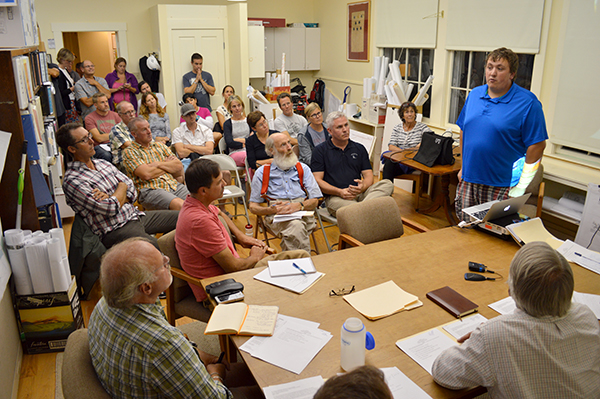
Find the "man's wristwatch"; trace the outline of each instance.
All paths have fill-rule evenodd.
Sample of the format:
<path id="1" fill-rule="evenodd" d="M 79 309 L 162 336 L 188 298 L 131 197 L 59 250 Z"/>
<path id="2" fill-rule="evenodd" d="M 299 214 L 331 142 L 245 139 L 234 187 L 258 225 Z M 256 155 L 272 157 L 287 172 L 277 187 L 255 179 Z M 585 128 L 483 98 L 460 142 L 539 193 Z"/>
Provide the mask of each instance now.
<path id="1" fill-rule="evenodd" d="M 304 209 L 304 204 L 305 203 L 301 202 L 300 201 L 301 209 L 299 210 L 304 211 L 305 207 Z"/>

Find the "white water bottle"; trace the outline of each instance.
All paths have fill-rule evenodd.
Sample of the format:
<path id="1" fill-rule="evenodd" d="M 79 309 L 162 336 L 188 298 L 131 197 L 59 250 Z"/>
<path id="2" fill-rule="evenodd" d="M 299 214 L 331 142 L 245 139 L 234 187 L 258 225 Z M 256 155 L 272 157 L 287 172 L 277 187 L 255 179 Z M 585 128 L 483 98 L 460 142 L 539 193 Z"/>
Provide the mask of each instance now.
<path id="1" fill-rule="evenodd" d="M 365 348 L 369 350 L 373 349 L 375 347 L 375 343 L 371 333 L 367 332 L 365 327 L 360 319 L 352 317 L 353 318 L 348 318 L 341 328 L 341 366 L 346 372 L 358 367 L 365 365 Z"/>

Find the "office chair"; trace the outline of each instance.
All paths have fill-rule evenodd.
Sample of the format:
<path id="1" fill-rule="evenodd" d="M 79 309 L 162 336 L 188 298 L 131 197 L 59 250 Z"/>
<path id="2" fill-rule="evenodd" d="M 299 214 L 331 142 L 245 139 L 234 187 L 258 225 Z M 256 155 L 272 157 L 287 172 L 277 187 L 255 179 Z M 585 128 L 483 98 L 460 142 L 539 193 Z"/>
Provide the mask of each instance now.
<path id="1" fill-rule="evenodd" d="M 404 234 L 404 224 L 420 232 L 425 232 L 430 230 L 417 223 L 409 221 L 401 217 L 398 206 L 392 197 L 381 197 L 378 198 L 350 205 L 339 209 L 336 213 L 340 234 L 338 249 L 341 250 L 349 246 L 359 246 L 400 237 Z"/>

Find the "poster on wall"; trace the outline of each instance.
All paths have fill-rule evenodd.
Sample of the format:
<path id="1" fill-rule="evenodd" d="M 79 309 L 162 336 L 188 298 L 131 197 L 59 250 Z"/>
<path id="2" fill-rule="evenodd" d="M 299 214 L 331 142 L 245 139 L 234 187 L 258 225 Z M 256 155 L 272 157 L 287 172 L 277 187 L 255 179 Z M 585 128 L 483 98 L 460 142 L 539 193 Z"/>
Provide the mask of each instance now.
<path id="1" fill-rule="evenodd" d="M 347 42 L 347 61 L 356 61 L 369 62 L 369 40 L 370 18 L 370 1 L 362 1 L 364 2 L 350 3 L 348 5 L 348 11 L 347 15 L 348 19 Z"/>

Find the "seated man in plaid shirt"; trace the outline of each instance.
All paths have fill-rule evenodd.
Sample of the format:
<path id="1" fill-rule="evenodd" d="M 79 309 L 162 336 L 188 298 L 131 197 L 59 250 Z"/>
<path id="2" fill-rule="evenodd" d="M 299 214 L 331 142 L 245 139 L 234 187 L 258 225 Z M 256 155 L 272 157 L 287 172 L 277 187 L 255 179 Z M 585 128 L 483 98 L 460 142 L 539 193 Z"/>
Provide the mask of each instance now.
<path id="1" fill-rule="evenodd" d="M 140 212 L 133 204 L 138 196 L 132 181 L 109 162 L 92 158 L 95 152 L 91 135 L 80 123 L 70 123 L 62 126 L 55 135 L 65 157 L 67 167 L 63 180 L 63 187 L 67 204 L 82 217 L 93 233 L 99 236 L 105 247 L 109 248 L 113 245 L 130 237 L 146 237 L 158 247 L 157 241 L 151 234 L 168 232 L 175 229 L 179 211 L 154 211 Z"/>
<path id="2" fill-rule="evenodd" d="M 161 143 L 153 141 L 152 134 L 148 121 L 141 117 L 136 117 L 130 121 L 128 127 L 135 140 L 123 153 L 123 165 L 128 174 L 133 180 L 140 193 L 139 201 L 146 209 L 163 209 L 180 210 L 186 197 L 190 194 L 183 182 L 183 175 L 184 169 L 181 162 L 168 147 Z"/>

